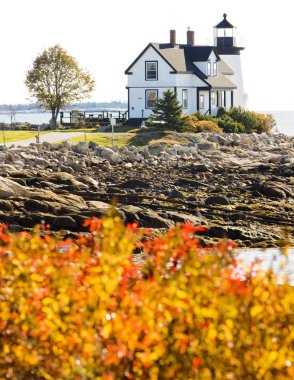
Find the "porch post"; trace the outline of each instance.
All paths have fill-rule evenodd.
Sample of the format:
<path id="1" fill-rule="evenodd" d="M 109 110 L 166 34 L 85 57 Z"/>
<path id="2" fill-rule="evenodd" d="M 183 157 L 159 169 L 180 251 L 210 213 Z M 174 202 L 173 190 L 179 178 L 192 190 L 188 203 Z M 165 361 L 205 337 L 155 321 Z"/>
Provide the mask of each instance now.
<path id="1" fill-rule="evenodd" d="M 226 91 L 224 91 L 224 107 L 226 110 Z"/>
<path id="2" fill-rule="evenodd" d="M 211 91 L 209 88 L 209 113 L 211 116 Z"/>
<path id="3" fill-rule="evenodd" d="M 131 88 L 127 87 L 128 95 L 128 112 L 127 110 L 128 114 L 128 118 L 130 118 L 130 89 Z"/>
<path id="4" fill-rule="evenodd" d="M 197 94 L 196 99 L 197 97 L 196 101 L 197 99 L 197 111 L 201 110 L 200 109 L 200 104 L 199 106 L 200 99 L 199 90 L 197 87 Z"/>

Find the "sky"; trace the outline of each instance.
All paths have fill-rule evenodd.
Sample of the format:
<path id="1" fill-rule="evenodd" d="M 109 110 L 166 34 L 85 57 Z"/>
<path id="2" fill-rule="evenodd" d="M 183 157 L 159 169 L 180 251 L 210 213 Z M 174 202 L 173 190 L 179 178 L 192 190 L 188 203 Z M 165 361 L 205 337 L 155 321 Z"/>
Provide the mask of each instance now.
<path id="1" fill-rule="evenodd" d="M 191 0 L 174 1 L 170 0 L 94 0 L 0 0 L 1 21 L 0 26 L 1 46 L 0 79 L 0 104 L 30 103 L 29 95 L 24 84 L 26 73 L 31 67 L 36 56 L 44 50 L 58 43 L 70 54 L 76 58 L 80 65 L 91 73 L 96 82 L 96 88 L 92 96 L 88 101 L 106 101 L 119 100 L 126 101 L 127 97 L 125 70 L 146 46 L 150 42 L 169 42 L 169 29 L 177 29 L 177 42 L 185 44 L 187 27 L 195 31 L 195 44 L 204 44 L 212 42 L 213 26 L 222 20 L 223 13 L 227 13 L 228 20 L 237 27 L 237 36 L 240 42 L 244 43 L 245 49 L 242 53 L 242 67 L 245 90 L 248 95 L 248 108 L 256 110 L 294 110 L 293 90 L 294 86 L 294 53 L 293 44 L 294 28 L 292 12 L 293 0 L 281 0 L 277 2 L 269 0 L 211 0 L 207 1 Z"/>

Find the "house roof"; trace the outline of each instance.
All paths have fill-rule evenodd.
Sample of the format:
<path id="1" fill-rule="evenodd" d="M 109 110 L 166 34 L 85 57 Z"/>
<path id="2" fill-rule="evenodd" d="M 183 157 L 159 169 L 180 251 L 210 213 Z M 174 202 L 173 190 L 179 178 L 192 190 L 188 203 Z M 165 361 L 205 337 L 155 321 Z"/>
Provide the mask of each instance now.
<path id="1" fill-rule="evenodd" d="M 220 59 L 219 64 L 219 70 L 222 74 L 227 75 L 233 75 L 234 73 L 234 71 L 228 66 L 224 60 Z"/>
<path id="2" fill-rule="evenodd" d="M 226 78 L 226 76 L 222 74 L 221 74 L 217 76 L 212 76 L 207 78 L 206 81 L 211 87 L 213 89 L 236 89 L 237 87 L 230 79 Z"/>
<path id="3" fill-rule="evenodd" d="M 226 18 L 227 18 L 227 16 L 225 13 L 223 15 L 224 19 L 214 27 L 217 28 L 234 28 L 234 26 L 229 22 L 228 22 Z"/>
<path id="4" fill-rule="evenodd" d="M 218 61 L 220 58 L 216 49 L 212 46 L 184 46 L 185 53 L 190 61 L 193 62 L 203 62 L 208 60 L 211 53 L 214 52 L 217 58 Z"/>
<path id="5" fill-rule="evenodd" d="M 151 46 L 156 51 L 171 68 L 174 73 L 189 73 L 194 74 L 204 82 L 206 83 L 208 88 L 230 88 L 232 89 L 237 87 L 234 83 L 225 77 L 225 75 L 230 75 L 234 74 L 233 70 L 221 59 L 215 47 L 211 46 L 201 46 L 179 45 L 172 45 L 168 43 L 163 44 L 159 43 L 150 43 L 132 63 L 125 72 L 126 74 L 130 74 L 130 71 L 133 66 Z M 192 62 L 204 62 L 208 60 L 213 51 L 219 63 L 218 76 L 214 77 L 208 77 Z"/>
<path id="6" fill-rule="evenodd" d="M 185 72 L 190 70 L 187 70 L 187 65 L 184 48 L 182 49 L 175 47 L 175 48 L 169 44 L 165 44 L 153 43 L 152 44 L 155 48 L 165 59 L 177 72 Z"/>
<path id="7" fill-rule="evenodd" d="M 176 69 L 172 66 L 170 62 L 167 61 L 167 60 L 155 46 L 157 44 L 151 43 L 149 43 L 145 48 L 139 55 L 131 64 L 125 71 L 125 74 L 131 74 L 130 71 L 131 69 L 134 65 L 144 54 L 147 50 L 151 47 L 156 50 L 159 55 L 166 61 L 174 72 L 176 72 Z"/>

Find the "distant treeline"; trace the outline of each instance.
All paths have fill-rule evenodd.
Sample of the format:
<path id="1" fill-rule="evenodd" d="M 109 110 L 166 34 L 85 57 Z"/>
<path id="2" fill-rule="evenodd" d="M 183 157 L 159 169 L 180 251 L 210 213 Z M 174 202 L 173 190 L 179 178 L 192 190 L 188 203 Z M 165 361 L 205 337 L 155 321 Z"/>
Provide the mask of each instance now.
<path id="1" fill-rule="evenodd" d="M 65 110 L 78 109 L 84 109 L 82 110 L 101 108 L 127 108 L 127 103 L 119 101 L 113 101 L 109 102 L 91 102 L 79 103 L 64 107 Z M 15 112 L 26 111 L 36 111 L 36 112 L 40 111 L 40 112 L 45 110 L 42 107 L 39 103 L 32 103 L 28 104 L 12 104 L 14 105 L 4 104 L 0 105 L 0 111 L 4 112 L 6 111 L 11 112 L 11 111 Z"/>

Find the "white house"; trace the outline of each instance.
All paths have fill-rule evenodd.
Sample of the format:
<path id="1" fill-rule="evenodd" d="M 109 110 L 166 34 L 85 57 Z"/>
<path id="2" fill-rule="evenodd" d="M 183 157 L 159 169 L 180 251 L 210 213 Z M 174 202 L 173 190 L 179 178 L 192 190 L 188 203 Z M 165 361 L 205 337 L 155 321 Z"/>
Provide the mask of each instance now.
<path id="1" fill-rule="evenodd" d="M 233 106 L 245 106 L 245 98 L 241 68 L 240 51 L 245 48 L 236 46 L 235 27 L 228 21 L 225 13 L 224 19 L 214 27 L 214 46 L 194 45 L 194 31 L 187 30 L 187 44 L 176 44 L 176 30 L 170 30 L 170 43 L 149 43 L 145 48 L 127 69 L 125 73 L 128 77 L 128 107 L 129 123 L 138 124 L 144 119 L 148 118 L 158 98 L 168 89 L 174 89 L 177 93 L 179 102 L 183 105 L 183 113 L 189 114 L 199 111 L 204 114 L 216 115 L 218 108 L 223 107 L 227 109 Z"/>

